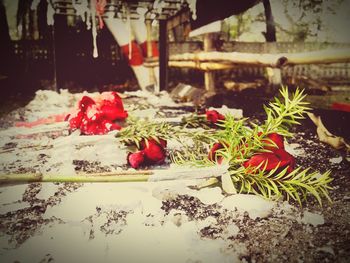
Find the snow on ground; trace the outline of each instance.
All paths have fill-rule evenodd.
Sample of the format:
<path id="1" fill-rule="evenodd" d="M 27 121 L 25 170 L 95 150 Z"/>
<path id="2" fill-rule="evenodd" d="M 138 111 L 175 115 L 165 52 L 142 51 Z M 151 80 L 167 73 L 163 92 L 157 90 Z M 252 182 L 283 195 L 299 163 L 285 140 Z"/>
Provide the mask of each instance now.
<path id="1" fill-rule="evenodd" d="M 27 220 L 36 220 L 40 223 L 33 226 L 23 220 L 17 222 L 17 234 L 24 236 L 24 240 L 19 244 L 14 240 L 11 231 L 0 234 L 0 258 L 2 262 L 39 262 L 49 255 L 53 262 L 206 262 L 240 262 L 240 258 L 248 253 L 244 242 L 235 239 L 241 230 L 239 222 L 247 212 L 252 219 L 262 218 L 281 210 L 276 202 L 266 201 L 259 197 L 251 195 L 224 196 L 219 188 L 208 188 L 197 191 L 187 187 L 197 182 L 188 180 L 151 183 L 104 183 L 79 185 L 74 191 L 65 193 L 56 204 L 48 204 L 39 216 L 23 215 Z M 9 186 L 0 188 L 0 212 L 2 214 L 12 211 L 8 209 L 9 204 L 16 204 L 15 210 L 18 214 L 31 206 L 28 202 L 35 202 L 35 199 L 40 199 L 41 206 L 58 195 L 61 185 L 46 183 L 35 185 L 36 194 L 32 195 L 30 200 L 21 201 L 28 192 L 29 186 Z M 309 212 L 304 216 L 303 223 L 315 225 L 323 223 L 322 216 Z M 223 228 L 219 238 L 211 238 L 208 230 Z M 12 229 L 11 219 L 2 223 Z M 180 205 L 171 207 L 175 199 Z M 220 222 L 224 219 L 229 222 Z"/>
<path id="2" fill-rule="evenodd" d="M 177 180 L 139 183 L 87 183 L 83 184 L 53 183 L 40 183 L 0 186 L 0 262 L 178 262 L 249 262 L 253 260 L 281 262 L 316 259 L 320 256 L 331 260 L 342 251 L 337 244 L 344 244 L 325 237 L 329 229 L 339 229 L 343 213 L 331 220 L 313 209 L 301 209 L 286 202 L 268 201 L 253 195 L 225 195 L 219 187 L 196 190 L 189 186 L 197 185 L 201 180 Z M 113 133 L 102 136 L 81 136 L 77 133 L 69 134 L 66 122 L 30 128 L 11 128 L 0 130 L 1 173 L 18 172 L 38 172 L 49 174 L 69 174 L 81 172 L 112 171 L 125 169 L 127 150 L 119 144 Z M 70 110 L 82 95 L 65 92 L 56 95 L 50 91 L 42 91 L 25 107 L 23 115 L 16 120 L 33 120 L 44 117 L 53 112 L 62 113 Z M 149 101 L 147 96 L 140 98 L 138 93 L 123 94 L 126 109 L 138 116 L 153 119 L 163 117 L 157 109 L 160 105 L 176 107 L 174 103 L 169 101 L 167 95 L 155 96 Z M 300 142 L 308 142 L 304 140 L 285 144 L 288 151 L 300 158 L 313 157 Z M 174 108 L 176 118 L 189 112 Z M 170 139 L 169 147 L 175 150 L 180 146 Z M 175 166 L 170 164 L 169 177 L 176 172 Z M 336 165 L 340 161 L 338 157 L 327 162 Z M 337 232 L 337 238 L 342 237 L 346 231 Z M 323 211 L 331 218 L 327 211 L 338 211 L 330 209 Z M 312 140 L 308 145 L 317 144 Z"/>

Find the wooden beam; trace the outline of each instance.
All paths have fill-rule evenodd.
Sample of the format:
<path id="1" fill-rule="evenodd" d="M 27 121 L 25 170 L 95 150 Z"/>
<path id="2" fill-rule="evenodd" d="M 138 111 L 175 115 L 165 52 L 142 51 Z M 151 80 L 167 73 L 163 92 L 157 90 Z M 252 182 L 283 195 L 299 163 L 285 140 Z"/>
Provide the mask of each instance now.
<path id="1" fill-rule="evenodd" d="M 239 65 L 227 62 L 207 62 L 187 61 L 168 61 L 168 67 L 189 68 L 191 68 L 205 71 L 218 70 L 225 70 L 235 68 L 239 67 L 237 66 Z M 147 67 L 156 67 L 159 65 L 158 61 L 154 61 L 156 62 L 146 62 L 143 64 Z"/>
<path id="2" fill-rule="evenodd" d="M 226 61 L 238 64 L 255 65 L 267 66 L 276 67 L 280 67 L 285 64 L 286 60 L 285 54 L 281 55 L 282 54 L 264 54 L 252 53 L 230 52 L 223 52 L 213 51 L 210 52 L 187 53 L 175 55 L 170 56 L 170 61 L 202 61 L 200 62 L 207 61 L 214 61 L 218 62 L 218 61 L 222 62 Z"/>
<path id="3" fill-rule="evenodd" d="M 260 66 L 276 67 L 278 68 L 289 65 L 316 64 L 346 63 L 350 62 L 350 48 L 345 48 L 343 49 L 326 49 L 317 51 L 313 51 L 296 53 L 278 53 L 274 54 L 264 53 L 265 54 L 257 53 L 226 52 L 216 52 L 218 51 L 209 52 L 187 53 L 174 55 L 170 56 L 170 61 L 195 61 L 202 62 L 206 61 L 217 62 L 229 62 L 237 64 L 253 65 Z"/>
<path id="4" fill-rule="evenodd" d="M 165 19 L 161 19 L 163 20 L 159 20 L 159 83 L 160 81 L 159 86 L 160 91 L 162 90 L 166 90 L 168 85 L 168 61 L 169 57 L 168 52 L 168 37 L 167 24 L 167 20 Z"/>
<path id="5" fill-rule="evenodd" d="M 211 71 L 206 71 L 204 74 L 204 78 L 205 88 L 208 93 L 215 93 L 215 73 Z M 204 35 L 204 51 L 207 52 L 212 51 L 214 48 L 213 39 L 214 41 L 214 34 L 210 33 Z"/>
<path id="6" fill-rule="evenodd" d="M 169 31 L 179 26 L 190 22 L 190 17 L 191 13 L 189 8 L 183 8 L 183 9 L 173 16 L 169 18 L 168 17 L 167 30 Z"/>

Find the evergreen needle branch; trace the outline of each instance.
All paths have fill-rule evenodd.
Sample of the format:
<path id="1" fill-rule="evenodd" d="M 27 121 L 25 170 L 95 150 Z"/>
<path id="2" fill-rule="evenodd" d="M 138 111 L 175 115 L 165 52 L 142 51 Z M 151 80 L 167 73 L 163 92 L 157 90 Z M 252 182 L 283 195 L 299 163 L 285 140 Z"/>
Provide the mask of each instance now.
<path id="1" fill-rule="evenodd" d="M 263 170 L 258 170 L 257 168 L 253 170 L 251 168 L 245 169 L 242 167 L 238 169 L 230 172 L 232 179 L 240 193 L 253 193 L 262 196 L 267 199 L 277 199 L 284 197 L 288 200 L 292 199 L 300 204 L 310 195 L 313 196 L 322 206 L 322 197 L 326 197 L 330 201 L 331 201 L 328 190 L 332 188 L 328 184 L 333 180 L 330 176 L 330 172 L 328 171 L 322 174 L 315 172 L 309 172 L 309 169 L 301 170 L 301 168 L 296 168 L 292 173 L 287 174 L 287 168 L 276 174 L 276 168 L 268 173 Z"/>
<path id="2" fill-rule="evenodd" d="M 282 87 L 280 91 L 283 100 L 275 98 L 274 102 L 270 102 L 268 106 L 264 106 L 267 118 L 263 127 L 266 133 L 273 132 L 277 132 L 281 134 L 287 136 L 291 134 L 288 131 L 288 127 L 294 124 L 300 124 L 298 120 L 303 119 L 305 114 L 310 108 L 306 106 L 308 103 L 303 101 L 306 95 L 302 94 L 304 93 L 298 89 L 295 92 L 290 98 L 287 87 Z"/>
<path id="3" fill-rule="evenodd" d="M 163 122 L 155 122 L 145 119 L 139 119 L 131 117 L 128 120 L 128 125 L 115 135 L 125 144 L 136 144 L 138 147 L 140 142 L 144 139 L 153 139 L 157 141 L 160 139 L 168 140 L 171 139 L 181 142 L 186 138 L 192 139 L 193 141 L 210 142 L 212 137 L 211 134 L 214 131 L 199 129 L 186 129 L 182 127 L 173 125 L 169 123 Z"/>

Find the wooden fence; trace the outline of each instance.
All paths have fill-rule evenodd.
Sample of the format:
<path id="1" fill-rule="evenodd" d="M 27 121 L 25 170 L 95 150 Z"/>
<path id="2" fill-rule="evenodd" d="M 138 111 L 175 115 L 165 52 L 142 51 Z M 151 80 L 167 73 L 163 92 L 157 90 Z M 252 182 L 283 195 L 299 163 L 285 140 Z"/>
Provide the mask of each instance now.
<path id="1" fill-rule="evenodd" d="M 270 53 L 297 52 L 319 50 L 327 48 L 350 48 L 350 43 L 289 43 L 284 42 L 270 43 L 234 42 L 226 42 L 221 46 L 222 51 L 232 52 L 263 53 Z M 53 64 L 52 59 L 52 43 L 43 41 L 15 41 L 14 48 L 18 59 L 26 62 L 26 67 L 35 71 L 39 78 L 46 78 L 51 76 Z M 336 83 L 346 84 L 350 84 L 350 63 L 340 63 L 336 64 L 307 65 L 293 66 L 287 66 L 282 69 L 282 77 L 298 77 L 302 76 Z M 115 74 L 114 68 L 120 69 L 120 65 L 126 66 L 125 60 L 122 56 L 117 45 L 114 42 L 105 44 L 103 49 L 99 51 L 100 55 L 99 59 L 99 63 L 111 69 L 105 69 L 106 75 L 103 76 L 108 79 L 108 74 Z M 248 66 L 242 66 L 216 73 L 217 75 L 223 74 L 231 78 L 247 78 L 251 79 L 264 77 L 266 74 L 264 67 Z M 169 51 L 169 55 L 179 54 L 189 52 L 197 52 L 203 50 L 203 43 L 198 41 L 190 42 L 170 42 Z M 181 80 L 191 79 L 200 80 L 202 72 L 191 69 L 186 69 L 170 68 L 170 77 L 175 76 Z M 83 51 L 76 50 L 75 55 L 71 58 L 69 64 L 78 59 L 83 65 L 87 65 L 92 62 L 91 55 Z M 91 70 L 97 73 L 101 67 Z"/>
<path id="2" fill-rule="evenodd" d="M 285 42 L 267 43 L 245 42 L 225 42 L 222 46 L 222 51 L 231 52 L 260 53 L 291 53 L 320 50 L 328 48 L 338 49 L 350 47 L 350 43 L 330 43 L 304 42 L 297 43 Z M 298 77 L 303 76 L 305 77 L 344 84 L 350 84 L 350 63 L 337 63 L 335 64 L 307 65 L 287 66 L 282 69 L 282 77 Z M 265 68 L 254 66 L 241 66 L 241 67 L 231 69 L 224 74 L 229 74 L 234 78 L 260 78 L 265 76 Z M 182 43 L 171 43 L 169 50 L 170 55 L 203 50 L 201 42 L 186 42 Z"/>

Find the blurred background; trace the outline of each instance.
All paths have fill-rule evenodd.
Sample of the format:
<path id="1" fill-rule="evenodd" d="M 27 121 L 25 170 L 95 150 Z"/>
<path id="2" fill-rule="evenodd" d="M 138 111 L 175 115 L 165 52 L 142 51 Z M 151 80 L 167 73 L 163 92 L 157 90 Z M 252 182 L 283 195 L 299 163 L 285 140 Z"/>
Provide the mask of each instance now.
<path id="1" fill-rule="evenodd" d="M 97 28 L 97 39 L 98 57 L 93 58 L 93 39 L 92 28 L 80 13 L 85 1 L 68 0 L 62 1 L 50 0 L 0 0 L 0 56 L 0 82 L 3 106 L 5 112 L 10 106 L 30 98 L 37 89 L 68 89 L 72 92 L 114 90 L 120 91 L 138 89 L 137 81 L 118 45 L 106 27 Z M 350 19 L 350 0 L 292 0 L 248 1 L 244 8 L 236 7 L 233 0 L 231 7 L 229 1 L 196 1 L 175 1 L 110 1 L 106 3 L 115 8 L 108 11 L 119 13 L 118 5 L 128 4 L 135 9 L 142 3 L 152 9 L 152 38 L 159 40 L 159 21 L 169 21 L 166 34 L 167 55 L 199 52 L 205 50 L 205 39 L 208 34 L 188 35 L 189 31 L 198 25 L 198 21 L 219 19 L 220 29 L 210 33 L 210 50 L 225 52 L 241 52 L 254 54 L 269 53 L 293 53 L 314 51 L 326 49 L 339 49 L 350 48 L 350 37 L 348 30 Z M 168 66 L 166 86 L 161 87 L 170 92 L 183 83 L 192 87 L 213 92 L 217 94 L 250 92 L 262 94 L 271 92 L 271 69 L 257 65 L 239 65 L 228 69 L 209 71 L 201 70 L 197 68 Z M 329 107 L 334 102 L 346 103 L 349 99 L 350 72 L 349 63 L 339 63 L 294 65 L 283 67 L 280 71 L 280 79 L 277 84 L 283 84 L 293 87 L 299 86 L 306 89 L 313 103 L 322 107 Z M 182 12 L 186 14 L 185 18 L 175 19 Z M 207 84 L 205 74 L 211 77 L 211 83 Z"/>

